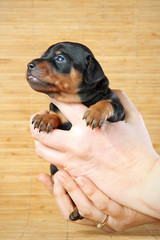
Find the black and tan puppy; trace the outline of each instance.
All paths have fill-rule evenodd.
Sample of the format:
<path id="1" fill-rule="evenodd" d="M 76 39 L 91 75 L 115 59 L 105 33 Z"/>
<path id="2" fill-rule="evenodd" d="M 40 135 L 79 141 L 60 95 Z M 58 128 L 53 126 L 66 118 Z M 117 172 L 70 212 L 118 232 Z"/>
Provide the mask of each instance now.
<path id="1" fill-rule="evenodd" d="M 97 127 L 101 127 L 105 121 L 114 122 L 119 121 L 124 119 L 124 109 L 118 98 L 109 87 L 109 82 L 101 67 L 90 50 L 85 46 L 79 43 L 63 42 L 51 46 L 40 58 L 35 59 L 28 64 L 27 75 L 27 79 L 30 85 L 35 90 L 47 94 L 50 98 L 54 98 L 60 101 L 68 103 L 82 103 L 88 107 L 88 109 L 84 115 L 87 125 L 90 125 L 93 129 Z M 55 105 L 51 102 L 50 107 L 50 114 L 42 115 L 36 115 L 32 122 L 35 128 L 39 128 L 39 131 L 47 131 L 48 134 L 53 128 L 58 128 L 70 131 L 71 125 Z M 78 211 L 70 215 L 70 220 L 76 220 L 80 218 Z M 51 165 L 51 173 L 54 174 L 57 170 L 56 166 Z"/>

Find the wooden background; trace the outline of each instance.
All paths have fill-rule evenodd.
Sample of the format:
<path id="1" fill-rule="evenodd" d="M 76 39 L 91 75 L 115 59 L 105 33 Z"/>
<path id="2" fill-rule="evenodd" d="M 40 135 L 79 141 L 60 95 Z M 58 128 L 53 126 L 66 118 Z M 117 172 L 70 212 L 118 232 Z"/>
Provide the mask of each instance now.
<path id="1" fill-rule="evenodd" d="M 50 45 L 60 41 L 76 41 L 85 44 L 92 50 L 102 66 L 111 83 L 111 87 L 123 89 L 133 101 L 143 116 L 156 151 L 160 154 L 160 55 L 160 0 L 22 0 L 0 0 L 0 94 L 0 212 L 0 239 L 7 240 L 21 239 L 26 240 L 37 240 L 62 239 L 67 240 L 80 239 L 117 239 L 160 239 L 160 224 L 147 225 L 132 229 L 124 233 L 108 234 L 91 227 L 81 226 L 64 221 L 53 199 L 38 181 L 39 173 L 48 172 L 48 163 L 36 157 L 32 140 L 29 129 L 29 119 L 31 114 L 42 109 L 48 109 L 48 101 L 43 95 L 32 91 L 25 79 L 26 65 L 32 59 L 38 57 Z"/>

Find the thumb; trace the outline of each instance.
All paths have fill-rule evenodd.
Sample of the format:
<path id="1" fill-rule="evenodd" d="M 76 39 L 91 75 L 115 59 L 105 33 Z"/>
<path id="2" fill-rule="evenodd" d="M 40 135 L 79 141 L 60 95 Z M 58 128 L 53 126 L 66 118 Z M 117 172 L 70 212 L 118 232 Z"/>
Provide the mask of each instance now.
<path id="1" fill-rule="evenodd" d="M 129 122 L 131 123 L 135 123 L 137 120 L 139 115 L 140 118 L 140 115 L 136 107 L 135 106 L 126 94 L 126 93 L 120 90 L 114 90 L 114 93 L 117 95 L 121 102 L 125 110 L 125 121 L 129 123 Z"/>

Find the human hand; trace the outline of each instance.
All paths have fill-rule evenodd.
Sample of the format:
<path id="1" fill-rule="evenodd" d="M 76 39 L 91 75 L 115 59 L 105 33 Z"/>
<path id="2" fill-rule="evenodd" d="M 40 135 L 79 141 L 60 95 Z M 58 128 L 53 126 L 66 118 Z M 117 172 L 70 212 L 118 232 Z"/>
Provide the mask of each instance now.
<path id="1" fill-rule="evenodd" d="M 95 226 L 104 220 L 107 213 L 106 220 L 103 229 L 108 232 L 120 231 L 124 231 L 130 228 L 144 224 L 156 222 L 158 220 L 145 215 L 139 213 L 134 210 L 130 209 L 119 204 L 109 198 L 91 182 L 88 178 L 84 177 L 79 177 L 74 180 L 72 178 L 67 172 L 63 171 L 58 171 L 54 176 L 54 184 L 50 176 L 45 174 L 41 174 L 39 178 L 40 180 L 52 195 L 54 195 L 58 205 L 65 220 L 69 220 L 69 214 L 73 211 L 75 207 L 74 202 L 78 208 L 79 212 L 84 219 L 76 221 L 76 223 L 81 224 Z"/>
<path id="2" fill-rule="evenodd" d="M 85 106 L 78 104 L 65 104 L 54 100 L 54 104 L 56 104 L 70 122 L 72 122 L 72 127 L 70 131 L 55 130 L 48 134 L 44 132 L 39 133 L 37 129 L 34 130 L 31 124 L 31 132 L 35 142 L 37 155 L 69 172 L 72 177 L 85 176 L 92 180 L 96 186 L 109 196 L 109 197 L 123 205 L 137 210 L 148 215 L 155 217 L 160 218 L 160 208 L 159 203 L 160 195 L 159 188 L 160 180 L 159 182 L 160 163 L 158 154 L 154 150 L 142 118 L 136 108 L 124 93 L 120 91 L 116 91 L 116 93 L 120 99 L 125 109 L 126 114 L 125 121 L 113 123 L 106 122 L 100 129 L 97 128 L 93 130 L 90 128 L 85 126 L 85 122 L 81 120 L 86 108 Z"/>

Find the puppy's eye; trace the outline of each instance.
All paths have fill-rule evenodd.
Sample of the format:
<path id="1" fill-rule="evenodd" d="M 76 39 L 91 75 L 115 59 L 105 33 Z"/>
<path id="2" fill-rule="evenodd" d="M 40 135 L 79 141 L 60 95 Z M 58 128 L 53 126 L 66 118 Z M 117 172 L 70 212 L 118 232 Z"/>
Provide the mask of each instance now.
<path id="1" fill-rule="evenodd" d="M 66 59 L 62 56 L 60 55 L 58 56 L 57 56 L 55 60 L 59 62 L 62 62 Z"/>

